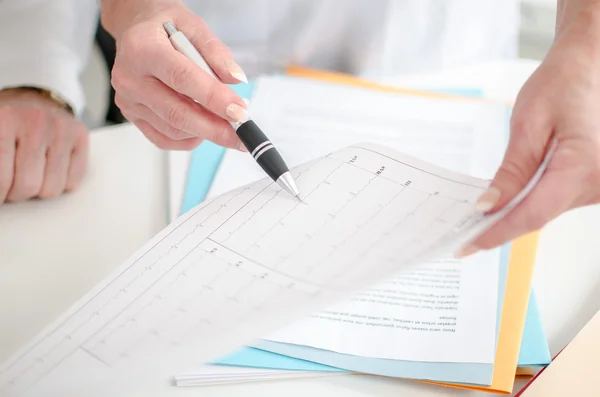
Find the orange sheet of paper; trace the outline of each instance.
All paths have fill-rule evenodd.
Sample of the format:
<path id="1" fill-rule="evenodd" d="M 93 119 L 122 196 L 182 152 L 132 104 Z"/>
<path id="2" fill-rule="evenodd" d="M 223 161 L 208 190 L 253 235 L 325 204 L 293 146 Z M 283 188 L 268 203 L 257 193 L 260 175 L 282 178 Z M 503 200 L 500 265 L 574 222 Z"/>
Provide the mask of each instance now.
<path id="1" fill-rule="evenodd" d="M 507 277 L 507 281 L 497 345 L 493 377 L 491 385 L 486 387 L 469 385 L 446 384 L 431 382 L 431 383 L 467 389 L 510 394 L 513 390 L 521 343 L 526 317 L 536 256 L 539 233 L 535 232 L 515 240 L 512 244 Z"/>
<path id="2" fill-rule="evenodd" d="M 526 319 L 538 242 L 539 233 L 535 232 L 515 240 L 512 244 L 508 269 L 505 295 L 498 338 L 492 383 L 487 387 L 471 385 L 450 384 L 435 382 L 425 382 L 450 387 L 506 394 L 512 393 L 516 374 L 522 337 Z M 292 76 L 301 77 L 334 83 L 403 94 L 443 98 L 449 99 L 481 101 L 485 99 L 461 97 L 449 94 L 438 94 L 391 87 L 371 82 L 348 75 L 298 67 L 289 67 L 287 73 Z"/>

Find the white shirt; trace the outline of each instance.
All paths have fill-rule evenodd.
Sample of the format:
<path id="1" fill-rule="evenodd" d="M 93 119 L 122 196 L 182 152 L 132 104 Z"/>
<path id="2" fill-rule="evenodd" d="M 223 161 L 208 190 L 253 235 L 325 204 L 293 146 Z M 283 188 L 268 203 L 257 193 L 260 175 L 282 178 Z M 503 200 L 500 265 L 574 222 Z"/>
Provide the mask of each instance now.
<path id="1" fill-rule="evenodd" d="M 206 21 L 208 25 L 232 50 L 237 61 L 249 76 L 294 64 L 329 69 L 361 75 L 384 75 L 432 71 L 477 62 L 513 58 L 518 54 L 519 0 L 246 0 L 185 0 L 188 7 Z"/>
<path id="2" fill-rule="evenodd" d="M 249 76 L 280 70 L 292 64 L 375 77 L 395 74 L 431 71 L 483 61 L 512 58 L 517 55 L 520 0 L 186 0 L 188 7 L 207 22 L 210 28 L 231 48 L 235 58 Z M 54 89 L 68 99 L 80 114 L 85 101 L 78 77 L 89 55 L 98 15 L 96 0 L 0 0 L 0 88 L 17 85 L 38 85 Z"/>
<path id="3" fill-rule="evenodd" d="M 61 94 L 74 108 L 77 114 L 81 114 L 85 103 L 83 89 L 78 78 L 85 67 L 92 46 L 99 16 L 99 11 L 95 0 L 0 0 L 0 89 L 15 86 L 35 86 L 51 89 Z"/>

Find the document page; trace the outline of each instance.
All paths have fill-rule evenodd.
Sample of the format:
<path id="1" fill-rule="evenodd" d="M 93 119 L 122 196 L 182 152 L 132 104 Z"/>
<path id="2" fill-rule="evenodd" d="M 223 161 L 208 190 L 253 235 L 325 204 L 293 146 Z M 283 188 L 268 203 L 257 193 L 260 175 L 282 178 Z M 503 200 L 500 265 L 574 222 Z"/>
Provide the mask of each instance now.
<path id="1" fill-rule="evenodd" d="M 371 142 L 387 146 L 403 153 L 451 170 L 486 179 L 492 178 L 502 159 L 507 142 L 509 127 L 509 107 L 503 104 L 475 99 L 461 99 L 442 97 L 413 95 L 381 91 L 286 76 L 267 76 L 257 80 L 249 108 L 250 115 L 279 150 L 287 164 L 291 167 L 351 145 L 364 142 Z M 231 150 L 226 153 L 207 197 L 211 197 L 262 178 L 264 173 L 251 156 Z"/>
<path id="2" fill-rule="evenodd" d="M 503 210 L 492 216 L 484 216 L 474 211 L 474 203 L 488 185 L 485 181 L 443 169 L 378 145 L 366 144 L 349 147 L 295 167 L 292 171 L 301 192 L 302 202 L 292 197 L 267 178 L 239 188 L 201 204 L 169 225 L 29 344 L 0 366 L 0 396 L 124 396 L 136 385 L 171 384 L 173 376 L 226 355 L 280 328 L 369 287 L 455 250 L 503 216 Z M 546 162 L 517 200 L 521 200 L 543 171 Z"/>
<path id="3" fill-rule="evenodd" d="M 498 292 L 500 264 L 500 252 L 496 249 L 463 259 L 447 258 L 424 264 L 358 294 L 347 301 L 311 315 L 308 319 L 293 324 L 264 339 L 273 341 L 309 346 L 340 353 L 364 357 L 411 361 L 493 364 L 495 355 Z"/>

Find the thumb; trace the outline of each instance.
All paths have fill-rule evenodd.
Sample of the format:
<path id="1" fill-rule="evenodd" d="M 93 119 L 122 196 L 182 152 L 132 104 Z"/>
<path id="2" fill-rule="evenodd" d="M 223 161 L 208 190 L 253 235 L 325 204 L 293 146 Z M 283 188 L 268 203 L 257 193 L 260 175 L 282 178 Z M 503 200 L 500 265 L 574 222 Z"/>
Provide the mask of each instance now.
<path id="1" fill-rule="evenodd" d="M 480 212 L 492 213 L 497 211 L 505 206 L 524 188 L 534 175 L 544 158 L 550 140 L 551 132 L 550 128 L 541 123 L 536 124 L 529 120 L 523 122 L 514 118 L 511 122 L 511 133 L 508 145 L 501 165 L 495 175 L 487 191 L 479 197 L 476 207 Z"/>
<path id="2" fill-rule="evenodd" d="M 578 205 L 581 188 L 585 183 L 586 172 L 583 166 L 568 167 L 564 165 L 572 162 L 572 152 L 557 140 L 557 145 L 549 153 L 548 164 L 536 185 L 521 202 L 489 230 L 475 240 L 468 251 L 483 249 L 491 249 L 514 239 L 520 236 L 541 229 L 545 224 L 569 209 Z"/>
<path id="3" fill-rule="evenodd" d="M 517 196 L 526 186 L 533 177 L 544 159 L 550 139 L 552 129 L 541 123 L 532 123 L 531 118 L 526 122 L 522 122 L 518 119 L 511 120 L 511 134 L 508 146 L 503 161 L 489 187 L 487 191 L 481 195 L 476 204 L 477 210 L 487 213 L 493 213 L 501 209 Z M 498 246 L 506 242 L 520 233 L 526 232 L 533 224 L 532 219 L 524 218 L 538 218 L 527 213 L 531 212 L 531 205 L 535 205 L 529 197 L 524 199 L 523 205 L 519 205 L 495 226 L 461 249 L 458 256 L 466 256 L 483 249 L 490 249 Z M 533 195 L 539 196 L 539 189 L 534 189 Z M 546 185 L 547 181 L 542 180 L 540 185 Z M 516 210 L 521 214 L 515 214 Z M 533 215 L 539 215 L 538 211 Z"/>

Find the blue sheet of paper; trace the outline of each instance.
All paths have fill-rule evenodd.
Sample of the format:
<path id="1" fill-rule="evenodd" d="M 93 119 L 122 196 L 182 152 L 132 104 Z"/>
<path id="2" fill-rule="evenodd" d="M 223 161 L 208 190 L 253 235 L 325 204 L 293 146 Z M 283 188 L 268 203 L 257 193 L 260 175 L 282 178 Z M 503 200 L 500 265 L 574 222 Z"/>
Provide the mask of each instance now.
<path id="1" fill-rule="evenodd" d="M 249 347 L 221 359 L 213 364 L 285 370 L 324 371 L 345 372 L 349 370 L 423 379 L 489 385 L 493 371 L 493 365 L 463 364 L 447 364 L 404 362 L 395 360 L 368 359 L 301 346 L 264 341 L 259 344 L 261 349 Z M 224 154 L 225 149 L 210 142 L 204 142 L 192 153 L 182 208 L 182 213 L 186 212 L 204 200 Z M 550 364 L 550 355 L 535 296 L 532 290 L 529 304 L 519 359 L 519 366 L 540 366 Z M 462 88 L 436 91 L 457 95 L 480 96 L 482 92 L 478 89 Z M 252 93 L 253 84 L 231 86 L 241 97 L 250 99 Z M 505 270 L 508 263 L 506 247 L 503 252 L 505 259 L 503 265 Z M 500 309 L 505 288 L 501 288 L 499 300 Z M 273 350 L 283 354 L 278 354 L 269 350 Z M 505 272 L 500 278 L 505 279 Z"/>
<path id="2" fill-rule="evenodd" d="M 209 141 L 204 141 L 193 151 L 191 156 L 181 210 L 182 214 L 204 201 L 214 178 L 226 149 Z M 231 87 L 242 99 L 249 99 L 255 85 L 251 84 L 246 84 L 232 85 Z"/>

